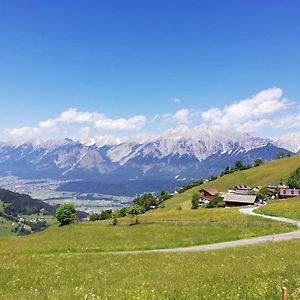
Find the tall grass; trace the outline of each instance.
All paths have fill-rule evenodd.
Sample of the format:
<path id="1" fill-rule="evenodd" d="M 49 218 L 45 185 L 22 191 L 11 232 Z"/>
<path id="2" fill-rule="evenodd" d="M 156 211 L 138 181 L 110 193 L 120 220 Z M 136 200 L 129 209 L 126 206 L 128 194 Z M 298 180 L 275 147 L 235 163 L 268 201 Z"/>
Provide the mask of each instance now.
<path id="1" fill-rule="evenodd" d="M 166 300 L 197 299 L 280 299 L 281 286 L 287 286 L 289 294 L 289 299 L 300 299 L 300 240 L 276 243 L 269 243 L 252 246 L 199 253 L 189 253 L 113 255 L 97 253 L 73 253 L 44 255 L 40 254 L 16 255 L 5 255 L 0 257 L 0 299 L 108 299 L 118 300 L 145 299 L 162 299 Z"/>
<path id="2" fill-rule="evenodd" d="M 264 214 L 272 215 L 273 216 L 286 217 L 291 219 L 300 220 L 300 197 L 294 197 L 296 198 L 292 198 L 283 200 L 278 200 L 270 201 L 264 206 L 259 208 L 256 212 Z"/>

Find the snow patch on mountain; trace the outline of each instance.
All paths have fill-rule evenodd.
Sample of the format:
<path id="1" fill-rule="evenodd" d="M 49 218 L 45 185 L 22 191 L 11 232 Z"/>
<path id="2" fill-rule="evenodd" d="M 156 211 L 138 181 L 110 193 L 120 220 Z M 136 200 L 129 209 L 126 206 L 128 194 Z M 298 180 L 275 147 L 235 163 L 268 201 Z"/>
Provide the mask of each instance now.
<path id="1" fill-rule="evenodd" d="M 194 156 L 200 161 L 205 159 L 215 153 L 231 153 L 236 154 L 242 151 L 248 151 L 257 148 L 266 146 L 271 140 L 253 137 L 248 134 L 234 133 L 209 127 L 203 125 L 192 128 L 193 129 L 183 126 L 169 130 L 160 136 L 155 136 L 142 141 L 138 139 L 136 141 L 124 142 L 109 148 L 108 155 L 111 160 L 122 165 L 126 163 L 130 160 L 139 157 L 151 157 L 154 159 L 161 159 L 170 156 L 178 155 L 179 157 L 185 155 Z"/>

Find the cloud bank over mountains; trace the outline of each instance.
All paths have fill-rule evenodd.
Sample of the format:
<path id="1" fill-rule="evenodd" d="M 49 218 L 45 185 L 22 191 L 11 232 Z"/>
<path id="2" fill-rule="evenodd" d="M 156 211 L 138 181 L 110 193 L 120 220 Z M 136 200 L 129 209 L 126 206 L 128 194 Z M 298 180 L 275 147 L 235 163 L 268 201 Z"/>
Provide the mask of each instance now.
<path id="1" fill-rule="evenodd" d="M 285 98 L 281 88 L 275 87 L 261 91 L 250 97 L 234 102 L 223 107 L 213 107 L 205 111 L 193 108 L 181 108 L 172 113 L 168 113 L 158 114 L 154 116 L 136 115 L 130 116 L 126 118 L 111 118 L 100 112 L 95 112 L 81 111 L 75 108 L 71 108 L 63 112 L 57 117 L 47 119 L 41 121 L 35 126 L 25 126 L 18 128 L 11 128 L 4 131 L 8 139 L 17 140 L 27 140 L 63 137 L 71 137 L 87 143 L 105 143 L 116 144 L 130 137 L 139 135 L 144 137 L 149 135 L 149 132 L 155 134 L 155 130 L 166 131 L 171 128 L 184 125 L 193 128 L 202 124 L 216 128 L 224 129 L 232 131 L 251 133 L 263 136 L 267 136 L 272 131 L 276 133 L 273 136 L 279 135 L 275 132 L 284 132 L 289 134 L 293 131 L 300 130 L 300 107 L 295 103 Z M 178 98 L 172 98 L 173 102 L 181 106 L 182 101 Z M 145 130 L 148 134 L 144 134 Z"/>

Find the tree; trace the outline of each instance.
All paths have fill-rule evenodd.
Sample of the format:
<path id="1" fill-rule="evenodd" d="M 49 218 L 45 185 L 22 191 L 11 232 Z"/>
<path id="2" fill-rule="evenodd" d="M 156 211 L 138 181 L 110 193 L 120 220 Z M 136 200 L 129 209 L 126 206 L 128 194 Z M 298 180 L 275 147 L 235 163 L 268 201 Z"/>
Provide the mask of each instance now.
<path id="1" fill-rule="evenodd" d="M 125 217 L 127 212 L 127 208 L 126 207 L 122 207 L 122 208 L 115 210 L 114 213 L 115 217 L 117 214 L 118 218 L 121 217 Z"/>
<path id="2" fill-rule="evenodd" d="M 262 165 L 264 163 L 262 159 L 256 159 L 254 165 L 256 167 Z"/>
<path id="3" fill-rule="evenodd" d="M 56 217 L 61 226 L 71 224 L 69 223 L 74 223 L 77 219 L 76 210 L 74 205 L 70 203 L 64 203 L 57 208 L 56 213 Z"/>
<path id="4" fill-rule="evenodd" d="M 277 160 L 278 159 L 280 159 L 284 158 L 284 152 L 282 151 L 280 151 L 276 153 Z"/>
<path id="5" fill-rule="evenodd" d="M 198 193 L 194 193 L 192 196 L 192 200 L 191 201 L 192 205 L 192 209 L 197 209 L 199 206 L 199 195 Z"/>
<path id="6" fill-rule="evenodd" d="M 261 188 L 257 194 L 257 198 L 260 200 L 264 200 L 263 201 L 267 199 L 269 197 L 270 193 L 270 192 L 266 186 L 265 186 Z"/>
<path id="7" fill-rule="evenodd" d="M 116 226 L 117 224 L 118 226 L 118 218 L 120 215 L 119 211 L 117 210 L 115 211 L 113 211 L 112 214 L 113 221 L 112 224 Z"/>
<path id="8" fill-rule="evenodd" d="M 167 200 L 171 198 L 171 196 L 167 191 L 163 190 L 162 190 L 157 202 L 158 205 Z"/>
<path id="9" fill-rule="evenodd" d="M 287 183 L 290 188 L 300 188 L 300 167 L 298 167 L 295 171 L 291 172 L 287 180 Z"/>
<path id="10" fill-rule="evenodd" d="M 179 187 L 177 190 L 178 193 L 182 193 L 187 190 L 193 188 L 193 187 L 202 185 L 204 182 L 205 181 L 201 178 L 200 178 L 198 179 L 197 179 L 188 183 L 184 186 Z"/>
<path id="11" fill-rule="evenodd" d="M 209 177 L 208 180 L 209 181 L 213 181 L 217 179 L 217 176 L 213 176 L 213 175 Z"/>
<path id="12" fill-rule="evenodd" d="M 143 213 L 148 210 L 150 210 L 151 205 L 152 206 L 156 206 L 157 205 L 156 198 L 150 193 L 145 193 L 137 197 L 133 200 L 133 204 L 135 204 L 142 208 L 142 213 Z"/>
<path id="13" fill-rule="evenodd" d="M 133 218 L 135 217 L 135 223 L 133 224 L 138 224 L 138 215 L 142 213 L 143 209 L 138 205 L 137 204 L 133 204 L 127 209 L 127 213 Z"/>
<path id="14" fill-rule="evenodd" d="M 223 200 L 223 196 L 222 198 L 221 196 L 217 194 L 218 195 L 214 195 L 213 197 L 207 205 L 206 207 L 209 208 L 214 208 L 225 207 L 225 204 Z"/>
<path id="15" fill-rule="evenodd" d="M 239 160 L 235 162 L 235 168 L 238 170 L 243 170 L 244 168 L 244 167 L 243 163 Z"/>

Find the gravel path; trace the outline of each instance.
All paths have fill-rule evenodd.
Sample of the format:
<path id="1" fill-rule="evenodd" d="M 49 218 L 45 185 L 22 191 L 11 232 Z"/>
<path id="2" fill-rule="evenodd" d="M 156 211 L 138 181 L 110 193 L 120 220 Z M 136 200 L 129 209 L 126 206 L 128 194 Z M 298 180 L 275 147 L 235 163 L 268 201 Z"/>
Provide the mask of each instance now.
<path id="1" fill-rule="evenodd" d="M 150 253 L 158 253 L 181 252 L 197 252 L 213 250 L 235 247 L 247 245 L 260 244 L 258 243 L 283 241 L 287 240 L 298 239 L 300 238 L 300 222 L 286 218 L 280 217 L 276 217 L 254 213 L 256 212 L 253 211 L 259 207 L 250 207 L 248 208 L 243 208 L 239 209 L 240 212 L 249 215 L 257 216 L 282 222 L 287 223 L 293 224 L 298 226 L 298 230 L 288 233 L 276 234 L 264 236 L 226 242 L 217 243 L 204 245 L 179 248 L 160 249 L 150 250 L 124 251 L 122 252 L 111 252 L 111 254 L 127 254 Z"/>

